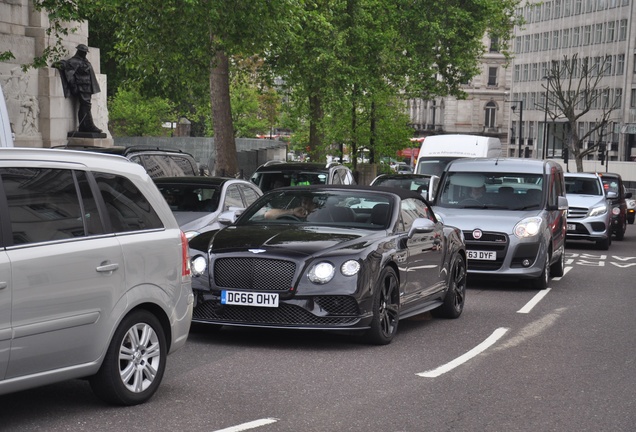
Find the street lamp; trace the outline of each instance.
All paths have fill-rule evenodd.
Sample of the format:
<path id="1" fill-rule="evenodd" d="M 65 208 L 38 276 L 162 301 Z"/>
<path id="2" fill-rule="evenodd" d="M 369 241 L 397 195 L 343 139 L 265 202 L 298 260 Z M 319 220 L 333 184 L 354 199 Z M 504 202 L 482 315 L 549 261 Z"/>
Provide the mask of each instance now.
<path id="1" fill-rule="evenodd" d="M 517 101 L 509 101 L 512 103 L 518 103 L 519 105 L 519 134 L 518 153 L 518 157 L 522 158 L 522 153 L 523 131 L 523 102 L 524 101 L 521 100 Z M 510 106 L 514 113 L 516 109 L 516 105 Z"/>
<path id="2" fill-rule="evenodd" d="M 544 119 L 543 142 L 543 146 L 542 153 L 543 159 L 547 159 L 547 150 L 548 128 L 547 122 L 548 104 L 548 97 L 550 81 L 553 77 L 550 75 L 546 75 L 542 79 L 548 79 L 548 83 L 546 86 L 545 98 L 544 107 Z"/>

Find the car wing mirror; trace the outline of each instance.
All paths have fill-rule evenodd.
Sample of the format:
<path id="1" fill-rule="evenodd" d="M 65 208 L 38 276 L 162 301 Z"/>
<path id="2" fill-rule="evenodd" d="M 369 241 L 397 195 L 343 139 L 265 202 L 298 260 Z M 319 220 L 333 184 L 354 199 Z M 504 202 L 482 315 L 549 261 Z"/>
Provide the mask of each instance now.
<path id="1" fill-rule="evenodd" d="M 606 197 L 609 199 L 616 199 L 618 196 L 617 192 L 609 191 L 607 192 L 606 193 Z"/>
<path id="2" fill-rule="evenodd" d="M 625 194 L 625 198 L 627 199 L 632 198 L 633 195 L 632 192 L 628 192 L 626 193 Z"/>
<path id="3" fill-rule="evenodd" d="M 568 202 L 566 197 L 562 196 L 559 196 L 558 199 L 558 210 L 563 211 L 567 211 L 569 206 Z"/>
<path id="4" fill-rule="evenodd" d="M 245 209 L 244 208 L 230 207 L 230 209 L 226 211 L 221 213 L 218 218 L 218 222 L 222 225 L 227 226 L 233 224 L 236 220 L 242 213 Z"/>
<path id="5" fill-rule="evenodd" d="M 416 234 L 425 233 L 429 233 L 434 230 L 436 223 L 426 218 L 418 218 L 413 221 L 407 237 L 411 238 Z"/>

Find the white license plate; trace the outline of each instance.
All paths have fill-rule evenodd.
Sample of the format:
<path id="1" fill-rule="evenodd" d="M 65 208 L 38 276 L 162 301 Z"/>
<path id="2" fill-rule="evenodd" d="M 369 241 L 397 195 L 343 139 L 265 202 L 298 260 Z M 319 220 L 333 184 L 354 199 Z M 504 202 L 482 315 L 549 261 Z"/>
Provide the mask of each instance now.
<path id="1" fill-rule="evenodd" d="M 570 231 L 574 231 L 576 230 L 576 226 L 573 224 L 567 224 L 567 230 Z"/>
<path id="2" fill-rule="evenodd" d="M 267 307 L 278 307 L 279 303 L 279 295 L 276 293 L 243 292 L 237 291 L 231 291 L 223 290 L 221 293 L 221 304 L 232 305 Z"/>
<path id="3" fill-rule="evenodd" d="M 467 250 L 468 258 L 468 259 L 481 260 L 496 260 L 496 252 L 492 251 L 477 251 L 469 250 L 468 252 Z"/>

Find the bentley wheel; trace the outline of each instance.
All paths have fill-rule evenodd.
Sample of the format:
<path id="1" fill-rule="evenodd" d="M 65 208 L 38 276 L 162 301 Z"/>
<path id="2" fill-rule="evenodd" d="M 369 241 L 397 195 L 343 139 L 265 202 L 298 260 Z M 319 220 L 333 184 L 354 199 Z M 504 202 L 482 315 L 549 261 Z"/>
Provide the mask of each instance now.
<path id="1" fill-rule="evenodd" d="M 386 267 L 382 272 L 377 285 L 374 290 L 372 307 L 373 309 L 373 316 L 370 328 L 365 335 L 367 342 L 378 345 L 385 345 L 391 342 L 397 331 L 399 316 L 399 290 L 397 276 L 392 268 Z"/>
<path id="2" fill-rule="evenodd" d="M 465 302 L 467 276 L 465 259 L 461 255 L 457 254 L 454 258 L 452 262 L 449 278 L 449 284 L 447 293 L 441 306 L 431 311 L 432 315 L 443 318 L 458 318 L 461 314 L 463 310 Z"/>
<path id="3" fill-rule="evenodd" d="M 147 311 L 140 310 L 132 313 L 123 319 L 116 331 L 108 349 L 102 365 L 97 374 L 90 379 L 91 386 L 96 395 L 106 402 L 119 405 L 135 405 L 147 401 L 156 391 L 162 379 L 166 365 L 167 345 L 163 329 L 159 321 L 154 315 Z"/>

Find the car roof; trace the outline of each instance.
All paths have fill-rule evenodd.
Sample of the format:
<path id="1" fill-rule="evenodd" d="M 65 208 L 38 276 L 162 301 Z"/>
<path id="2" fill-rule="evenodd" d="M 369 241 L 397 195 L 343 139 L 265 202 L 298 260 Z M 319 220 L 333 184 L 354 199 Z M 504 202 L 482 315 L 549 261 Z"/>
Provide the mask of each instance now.
<path id="1" fill-rule="evenodd" d="M 173 177 L 162 177 L 154 178 L 155 183 L 162 184 L 190 184 L 209 185 L 216 186 L 221 185 L 229 181 L 234 180 L 252 185 L 252 183 L 246 181 L 233 178 L 223 177 L 192 176 L 175 176 Z"/>
<path id="2" fill-rule="evenodd" d="M 334 163 L 328 164 L 305 162 L 284 162 L 280 162 L 270 163 L 262 165 L 257 168 L 256 172 L 275 171 L 297 171 L 301 170 L 308 171 L 320 171 L 325 172 L 329 170 L 331 166 L 343 166 L 340 164 L 336 164 Z"/>
<path id="3" fill-rule="evenodd" d="M 422 195 L 416 191 L 412 191 L 400 188 L 396 188 L 379 186 L 349 185 L 310 185 L 308 186 L 295 186 L 279 188 L 267 192 L 267 194 L 272 194 L 279 193 L 283 191 L 307 191 L 311 192 L 328 191 L 358 191 L 368 193 L 376 193 L 391 194 L 399 196 L 400 199 L 415 198 L 424 202 Z"/>
<path id="4" fill-rule="evenodd" d="M 408 173 L 410 174 L 381 174 L 376 177 L 376 179 L 380 178 L 381 179 L 399 179 L 397 180 L 406 179 L 428 178 L 429 178 L 433 176 L 432 174 L 414 174 Z"/>
<path id="5" fill-rule="evenodd" d="M 130 161 L 122 156 L 97 152 L 90 152 L 44 148 L 31 148 L 12 147 L 8 148 L 0 148 L 2 152 L 1 158 L 6 161 L 11 159 L 63 163 L 74 163 L 83 165 L 92 169 L 100 169 L 106 171 L 111 171 L 111 168 L 133 170 L 138 171 L 139 167 L 145 173 L 145 169 L 140 165 Z M 124 164 L 123 167 L 119 166 L 110 167 L 117 164 Z"/>
<path id="6" fill-rule="evenodd" d="M 597 173 L 581 172 L 566 172 L 565 174 L 564 172 L 564 177 L 569 178 L 599 178 L 599 176 Z"/>
<path id="7" fill-rule="evenodd" d="M 475 171 L 490 172 L 499 172 L 504 173 L 508 172 L 525 173 L 544 173 L 548 167 L 558 167 L 558 169 L 562 169 L 560 165 L 553 161 L 532 159 L 510 158 L 462 158 L 451 161 L 447 167 L 447 171 L 462 171 L 471 172 Z"/>

